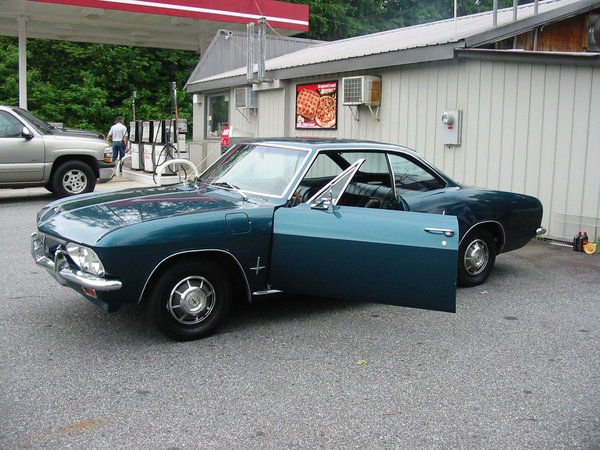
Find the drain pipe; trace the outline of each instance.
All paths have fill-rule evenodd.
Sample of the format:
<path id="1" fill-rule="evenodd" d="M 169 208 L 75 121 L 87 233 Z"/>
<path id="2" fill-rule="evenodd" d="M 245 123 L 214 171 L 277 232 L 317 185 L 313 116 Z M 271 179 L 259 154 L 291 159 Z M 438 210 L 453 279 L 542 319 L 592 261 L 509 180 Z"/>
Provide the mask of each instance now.
<path id="1" fill-rule="evenodd" d="M 533 50 L 533 51 L 537 51 L 538 32 L 538 28 L 536 27 L 534 31 Z M 535 0 L 534 3 L 534 15 L 538 15 L 538 8 L 539 0 Z"/>
<path id="2" fill-rule="evenodd" d="M 247 81 L 251 83 L 254 79 L 254 24 L 255 23 L 251 22 L 247 24 Z"/>
<path id="3" fill-rule="evenodd" d="M 497 26 L 497 22 L 498 4 L 498 0 L 493 0 L 493 27 L 496 28 Z"/>

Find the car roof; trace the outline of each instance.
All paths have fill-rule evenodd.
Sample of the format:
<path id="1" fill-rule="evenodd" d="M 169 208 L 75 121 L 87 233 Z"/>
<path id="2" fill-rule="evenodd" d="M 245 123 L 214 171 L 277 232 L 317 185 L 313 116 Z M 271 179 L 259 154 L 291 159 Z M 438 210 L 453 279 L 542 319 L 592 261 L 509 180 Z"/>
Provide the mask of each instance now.
<path id="1" fill-rule="evenodd" d="M 352 150 L 362 150 L 366 149 L 403 151 L 414 152 L 413 150 L 398 145 L 365 140 L 312 137 L 299 137 L 295 138 L 285 137 L 273 138 L 249 139 L 245 140 L 239 144 L 260 144 L 275 145 L 283 147 L 289 147 L 304 148 L 308 150 L 313 150 L 317 149 L 322 150 L 330 149 L 333 150 L 337 149 Z"/>

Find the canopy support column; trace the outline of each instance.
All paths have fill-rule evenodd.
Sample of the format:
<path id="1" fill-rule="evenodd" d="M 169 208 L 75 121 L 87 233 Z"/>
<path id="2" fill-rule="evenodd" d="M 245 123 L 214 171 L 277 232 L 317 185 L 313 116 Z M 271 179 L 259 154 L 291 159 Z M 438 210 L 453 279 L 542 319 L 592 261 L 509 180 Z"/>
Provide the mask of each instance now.
<path id="1" fill-rule="evenodd" d="M 19 70 L 19 106 L 22 108 L 27 109 L 27 75 L 26 52 L 27 39 L 26 32 L 26 18 L 21 15 L 18 19 L 18 54 L 19 60 L 18 64 Z"/>

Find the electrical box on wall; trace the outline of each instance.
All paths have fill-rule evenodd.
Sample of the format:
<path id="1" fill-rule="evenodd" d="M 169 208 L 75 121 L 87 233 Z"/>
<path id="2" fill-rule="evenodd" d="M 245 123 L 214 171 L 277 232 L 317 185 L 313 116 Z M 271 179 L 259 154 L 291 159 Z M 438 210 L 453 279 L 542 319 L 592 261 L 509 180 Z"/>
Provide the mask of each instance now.
<path id="1" fill-rule="evenodd" d="M 461 146 L 461 134 L 462 110 L 448 110 L 443 113 L 442 118 L 442 122 L 444 129 L 444 145 L 451 146 Z"/>

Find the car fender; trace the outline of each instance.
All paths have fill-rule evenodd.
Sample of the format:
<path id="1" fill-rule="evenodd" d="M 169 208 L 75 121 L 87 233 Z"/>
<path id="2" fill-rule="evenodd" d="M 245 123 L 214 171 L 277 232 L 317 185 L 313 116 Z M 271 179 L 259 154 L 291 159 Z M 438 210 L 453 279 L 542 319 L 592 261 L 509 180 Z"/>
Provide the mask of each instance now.
<path id="1" fill-rule="evenodd" d="M 504 228 L 500 222 L 491 220 L 488 220 L 475 223 L 462 234 L 459 244 L 460 247 L 465 237 L 474 230 L 482 227 L 487 229 L 491 231 L 493 235 L 497 238 L 497 254 L 501 253 L 505 243 L 505 232 Z"/>
<path id="2" fill-rule="evenodd" d="M 152 285 L 156 281 L 160 275 L 170 264 L 183 259 L 192 259 L 198 257 L 209 258 L 213 258 L 222 266 L 228 266 L 228 268 L 234 270 L 228 270 L 228 275 L 234 274 L 232 281 L 235 288 L 245 296 L 249 303 L 251 299 L 251 289 L 246 275 L 238 259 L 230 252 L 220 249 L 203 249 L 183 251 L 175 253 L 166 257 L 155 266 L 146 280 L 140 293 L 137 303 L 141 304 L 144 300 Z"/>

